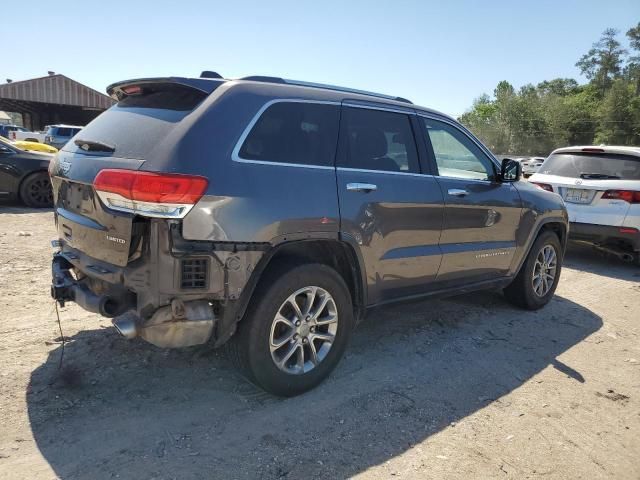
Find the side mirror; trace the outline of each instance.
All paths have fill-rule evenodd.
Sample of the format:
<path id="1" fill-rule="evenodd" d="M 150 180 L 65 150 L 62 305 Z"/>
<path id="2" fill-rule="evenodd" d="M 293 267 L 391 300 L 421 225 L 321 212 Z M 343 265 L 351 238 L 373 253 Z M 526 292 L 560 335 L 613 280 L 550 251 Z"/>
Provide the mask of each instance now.
<path id="1" fill-rule="evenodd" d="M 502 182 L 516 182 L 520 180 L 522 176 L 522 167 L 520 163 L 512 159 L 506 158 L 502 160 L 500 178 Z"/>

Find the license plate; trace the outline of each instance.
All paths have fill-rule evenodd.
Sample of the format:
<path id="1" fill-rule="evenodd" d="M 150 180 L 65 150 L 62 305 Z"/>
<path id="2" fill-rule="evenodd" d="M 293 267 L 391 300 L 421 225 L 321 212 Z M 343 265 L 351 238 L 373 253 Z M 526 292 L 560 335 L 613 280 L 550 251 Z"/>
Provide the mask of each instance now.
<path id="1" fill-rule="evenodd" d="M 578 189 L 568 188 L 565 197 L 565 201 L 573 203 L 585 204 L 590 203 L 592 196 L 592 191 L 583 189 Z"/>

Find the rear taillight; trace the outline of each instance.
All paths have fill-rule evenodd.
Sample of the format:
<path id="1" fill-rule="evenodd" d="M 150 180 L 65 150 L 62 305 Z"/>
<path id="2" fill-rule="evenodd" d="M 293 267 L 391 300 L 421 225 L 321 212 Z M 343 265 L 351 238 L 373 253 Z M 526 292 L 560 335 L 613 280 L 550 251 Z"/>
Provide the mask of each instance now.
<path id="1" fill-rule="evenodd" d="M 640 203 L 640 191 L 624 190 L 609 190 L 604 192 L 602 199 L 610 199 L 621 200 L 625 201 L 629 203 Z"/>
<path id="2" fill-rule="evenodd" d="M 637 229 L 629 227 L 620 227 L 619 230 L 620 233 L 625 234 L 632 234 L 634 235 L 639 233 L 639 231 Z"/>
<path id="3" fill-rule="evenodd" d="M 553 192 L 553 187 L 549 184 L 535 182 L 531 182 L 532 184 L 541 189 L 551 192 Z"/>
<path id="4" fill-rule="evenodd" d="M 110 208 L 150 217 L 184 217 L 198 200 L 202 197 L 208 187 L 208 181 L 205 177 L 177 174 L 167 174 L 117 169 L 106 169 L 100 171 L 93 182 L 94 188 L 103 202 Z"/>

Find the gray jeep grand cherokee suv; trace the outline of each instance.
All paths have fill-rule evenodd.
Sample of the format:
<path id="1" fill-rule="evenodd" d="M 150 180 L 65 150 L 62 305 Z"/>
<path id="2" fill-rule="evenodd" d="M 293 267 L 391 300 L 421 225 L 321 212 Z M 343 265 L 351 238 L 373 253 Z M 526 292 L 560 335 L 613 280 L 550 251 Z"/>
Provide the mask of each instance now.
<path id="1" fill-rule="evenodd" d="M 232 359 L 252 382 L 277 395 L 296 395 L 317 385 L 331 372 L 343 354 L 355 325 L 370 307 L 400 300 L 500 287 L 511 302 L 532 310 L 549 303 L 558 283 L 567 234 L 567 216 L 561 197 L 520 180 L 520 165 L 507 159 L 500 165 L 488 149 L 454 119 L 402 99 L 372 93 L 266 77 L 226 80 L 209 71 L 203 78 L 159 78 L 125 81 L 110 86 L 107 92 L 119 102 L 92 122 L 60 152 L 50 167 L 55 199 L 55 219 L 59 235 L 52 264 L 52 296 L 59 302 L 74 301 L 86 309 L 110 317 L 124 337 L 139 336 L 160 347 L 181 347 L 211 342 L 217 346 L 226 343 Z"/>

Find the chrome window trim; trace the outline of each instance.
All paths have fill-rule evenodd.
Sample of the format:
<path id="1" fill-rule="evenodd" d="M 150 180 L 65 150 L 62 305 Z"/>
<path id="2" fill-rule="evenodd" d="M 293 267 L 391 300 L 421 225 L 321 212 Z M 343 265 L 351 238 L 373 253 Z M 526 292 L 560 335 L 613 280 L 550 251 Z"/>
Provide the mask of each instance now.
<path id="1" fill-rule="evenodd" d="M 373 173 L 377 174 L 398 175 L 406 176 L 425 177 L 429 177 L 433 178 L 434 176 L 430 174 L 407 172 L 398 171 L 400 172 L 384 170 L 364 169 L 355 168 L 347 167 L 337 167 L 336 170 L 339 171 L 350 172 Z"/>
<path id="2" fill-rule="evenodd" d="M 279 103 L 300 103 L 319 104 L 341 106 L 341 102 L 288 98 L 277 98 L 267 102 L 258 110 L 244 130 L 234 147 L 231 157 L 234 162 L 249 164 L 256 164 L 303 168 L 327 170 L 334 170 L 335 166 L 317 165 L 312 165 L 293 163 L 264 160 L 259 160 L 247 159 L 240 157 L 239 153 L 247 137 L 259 119 L 266 110 L 273 105 Z"/>
<path id="3" fill-rule="evenodd" d="M 408 106 L 405 110 L 401 107 L 388 106 L 388 107 L 375 105 L 371 105 L 359 103 L 353 103 L 352 104 L 353 100 L 346 100 L 342 102 L 342 107 L 348 107 L 373 110 L 385 111 L 393 113 L 397 113 L 407 115 L 416 115 L 416 111 Z"/>
<path id="4" fill-rule="evenodd" d="M 500 172 L 501 167 L 492 153 L 472 135 L 470 135 L 462 129 L 454 122 L 445 118 L 421 112 L 417 113 L 417 116 L 445 123 L 451 126 L 463 134 L 473 142 L 488 158 L 497 170 L 496 173 Z M 459 177 L 452 177 L 441 175 L 436 175 L 436 177 L 453 179 L 468 180 L 478 182 L 493 183 L 497 183 L 496 181 L 489 179 L 485 180 L 475 179 L 463 179 Z M 437 162 L 436 167 L 437 169 Z"/>

